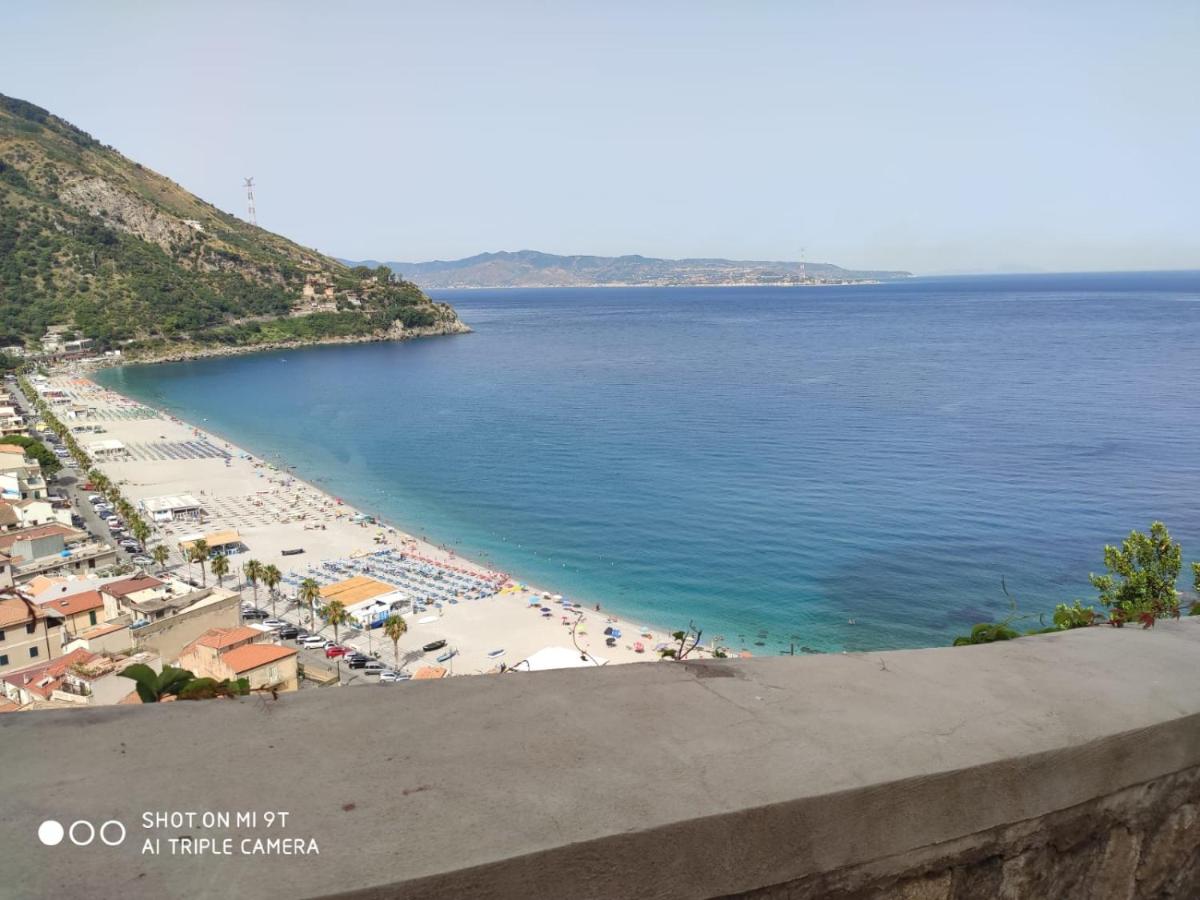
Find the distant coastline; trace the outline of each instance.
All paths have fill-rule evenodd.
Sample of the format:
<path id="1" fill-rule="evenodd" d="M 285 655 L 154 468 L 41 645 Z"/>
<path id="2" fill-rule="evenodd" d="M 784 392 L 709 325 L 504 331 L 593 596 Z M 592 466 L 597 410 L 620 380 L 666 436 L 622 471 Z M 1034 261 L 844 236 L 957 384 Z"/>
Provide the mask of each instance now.
<path id="1" fill-rule="evenodd" d="M 560 255 L 531 250 L 484 253 L 462 259 L 419 262 L 340 260 L 348 265 L 385 266 L 425 290 L 522 288 L 671 287 L 798 287 L 877 283 L 911 278 L 912 272 L 897 270 L 856 270 L 821 262 L 708 258 L 665 259 L 633 255 L 614 257 L 587 255 Z"/>

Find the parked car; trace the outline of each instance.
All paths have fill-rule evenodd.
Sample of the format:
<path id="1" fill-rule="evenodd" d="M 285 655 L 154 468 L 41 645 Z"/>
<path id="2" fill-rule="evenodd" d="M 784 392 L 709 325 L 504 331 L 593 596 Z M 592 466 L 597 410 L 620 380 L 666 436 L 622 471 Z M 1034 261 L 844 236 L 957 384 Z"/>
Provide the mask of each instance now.
<path id="1" fill-rule="evenodd" d="M 383 670 L 379 676 L 380 683 L 397 683 L 403 681 L 411 680 L 411 675 L 407 673 L 392 671 L 394 670 Z"/>
<path id="2" fill-rule="evenodd" d="M 280 629 L 289 625 L 286 621 L 274 618 L 269 618 L 260 623 L 264 626 L 273 629 Z"/>
<path id="3" fill-rule="evenodd" d="M 306 638 L 301 641 L 300 642 L 302 646 L 308 649 L 323 649 L 326 642 L 326 639 L 322 637 L 313 635 Z"/>
<path id="4" fill-rule="evenodd" d="M 360 669 L 364 668 L 374 660 L 360 655 L 348 657 L 348 664 L 350 669 Z"/>
<path id="5" fill-rule="evenodd" d="M 260 609 L 252 609 L 250 610 L 244 610 L 242 615 L 243 619 L 263 620 L 269 618 L 269 614 L 265 611 Z"/>
<path id="6" fill-rule="evenodd" d="M 339 657 L 343 657 L 347 655 L 347 648 L 334 645 L 336 646 L 327 646 L 324 651 L 326 658 L 331 659 Z"/>
<path id="7" fill-rule="evenodd" d="M 131 562 L 140 566 L 149 566 L 154 565 L 154 560 L 150 557 L 143 554 L 132 556 Z"/>
<path id="8" fill-rule="evenodd" d="M 381 662 L 377 660 L 368 660 L 362 667 L 364 674 L 378 674 L 386 670 L 386 666 Z"/>
<path id="9" fill-rule="evenodd" d="M 130 539 L 126 539 L 119 542 L 120 547 L 130 553 L 140 553 L 143 548 L 136 540 Z"/>
<path id="10" fill-rule="evenodd" d="M 446 640 L 439 640 L 428 643 L 422 647 L 423 652 L 430 652 L 441 649 L 446 646 Z"/>
<path id="11" fill-rule="evenodd" d="M 290 625 L 283 628 L 279 629 L 278 634 L 280 638 L 287 639 L 292 639 L 298 637 L 301 632 L 296 626 Z"/>

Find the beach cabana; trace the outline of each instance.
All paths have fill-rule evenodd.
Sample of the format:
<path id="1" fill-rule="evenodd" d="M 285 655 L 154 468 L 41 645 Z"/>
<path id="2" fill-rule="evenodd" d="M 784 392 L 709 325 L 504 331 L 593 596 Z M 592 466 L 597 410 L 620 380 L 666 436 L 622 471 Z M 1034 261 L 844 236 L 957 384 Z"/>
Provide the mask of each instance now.
<path id="1" fill-rule="evenodd" d="M 205 534 L 197 534 L 189 535 L 181 539 L 179 545 L 181 549 L 185 554 L 189 553 L 197 541 L 203 539 L 209 548 L 210 553 L 220 553 L 227 554 L 241 550 L 244 546 L 237 530 L 232 528 Z"/>
<path id="2" fill-rule="evenodd" d="M 326 604 L 334 600 L 340 601 L 347 609 L 397 591 L 394 586 L 370 577 L 359 575 L 327 585 L 320 590 L 321 601 Z"/>

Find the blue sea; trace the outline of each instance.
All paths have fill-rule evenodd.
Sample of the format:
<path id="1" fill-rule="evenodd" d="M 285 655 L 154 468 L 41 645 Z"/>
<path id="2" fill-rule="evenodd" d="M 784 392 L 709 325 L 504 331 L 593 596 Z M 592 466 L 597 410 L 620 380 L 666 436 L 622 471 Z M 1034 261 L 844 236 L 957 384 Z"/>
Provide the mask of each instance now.
<path id="1" fill-rule="evenodd" d="M 1030 628 L 1058 602 L 1094 596 L 1087 574 L 1102 570 L 1102 547 L 1160 518 L 1184 544 L 1186 560 L 1200 558 L 1200 272 L 915 279 L 897 284 L 799 288 L 558 289 L 442 292 L 476 333 L 407 343 L 327 347 L 104 371 L 102 383 L 203 425 L 390 521 L 504 568 L 521 579 L 665 628 L 695 625 L 757 654 L 944 645 L 975 623 L 1008 614 L 1011 599 Z"/>

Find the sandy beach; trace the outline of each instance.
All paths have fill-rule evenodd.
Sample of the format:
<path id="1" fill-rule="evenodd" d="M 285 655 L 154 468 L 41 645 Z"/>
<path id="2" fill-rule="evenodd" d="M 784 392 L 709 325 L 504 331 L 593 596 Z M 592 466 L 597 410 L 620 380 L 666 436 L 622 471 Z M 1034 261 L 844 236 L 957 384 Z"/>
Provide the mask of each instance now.
<path id="1" fill-rule="evenodd" d="M 458 653 L 447 665 L 453 675 L 495 672 L 501 663 L 512 666 L 545 647 L 572 648 L 572 627 L 576 615 L 583 615 L 574 635 L 580 649 L 608 664 L 658 661 L 654 646 L 671 638 L 664 630 L 616 617 L 592 607 L 565 615 L 551 586 L 526 585 L 517 573 L 500 573 L 383 522 L 363 522 L 357 509 L 292 475 L 281 461 L 268 463 L 212 433 L 99 386 L 81 373 L 54 374 L 42 390 L 63 391 L 78 411 L 73 419 L 60 414 L 67 427 L 102 426 L 104 432 L 77 434 L 82 447 L 101 440 L 121 441 L 128 456 L 94 461 L 132 503 L 149 498 L 191 494 L 203 508 L 202 521 L 154 524 L 148 548 L 160 542 L 171 548 L 171 564 L 187 569 L 177 544 L 186 537 L 234 528 L 246 549 L 230 557 L 231 571 L 224 583 L 241 583 L 241 566 L 250 559 L 277 566 L 291 582 L 280 585 L 280 597 L 295 598 L 294 582 L 318 569 L 327 579 L 348 577 L 329 572 L 324 563 L 356 564 L 383 550 L 449 573 L 469 573 L 487 579 L 500 590 L 491 597 L 458 600 L 407 618 L 409 629 L 399 646 L 401 659 L 430 641 L 443 640 Z M 378 628 L 369 637 L 384 662 L 392 662 L 393 645 Z M 605 628 L 619 629 L 616 646 L 606 646 Z M 368 635 L 360 631 L 349 643 L 365 649 Z M 270 610 L 266 589 L 259 585 L 259 606 Z M 254 591 L 246 584 L 242 594 L 252 600 Z M 284 555 L 283 551 L 302 549 L 302 554 Z"/>

